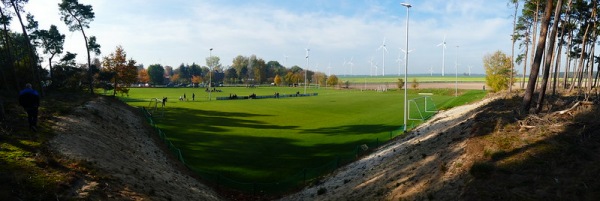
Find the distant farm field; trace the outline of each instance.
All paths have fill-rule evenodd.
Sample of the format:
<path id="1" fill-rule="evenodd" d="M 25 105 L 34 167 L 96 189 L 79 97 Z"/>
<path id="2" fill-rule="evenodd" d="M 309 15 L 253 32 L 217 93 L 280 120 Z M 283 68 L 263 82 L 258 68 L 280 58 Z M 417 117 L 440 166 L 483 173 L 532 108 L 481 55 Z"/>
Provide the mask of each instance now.
<path id="1" fill-rule="evenodd" d="M 391 132 L 398 131 L 403 127 L 403 91 L 391 90 L 383 92 L 371 90 L 345 90 L 322 88 L 308 88 L 307 93 L 318 93 L 317 96 L 235 100 L 216 100 L 216 97 L 229 97 L 230 95 L 247 96 L 254 93 L 259 96 L 278 93 L 282 96 L 305 92 L 303 87 L 259 87 L 255 88 L 235 87 L 221 87 L 222 92 L 213 92 L 209 95 L 203 88 L 132 88 L 129 93 L 129 97 L 121 97 L 122 100 L 135 107 L 152 107 L 151 100 L 168 97 L 163 113 L 154 112 L 154 120 L 170 141 L 181 150 L 187 164 L 197 170 L 214 173 L 240 182 L 276 182 L 298 174 L 305 168 L 314 168 L 343 157 L 353 157 L 357 146 L 377 141 L 382 143 L 390 139 Z M 449 108 L 481 99 L 485 96 L 485 92 L 480 90 L 461 91 L 458 97 L 454 96 L 454 89 L 409 90 L 409 99 L 423 97 L 419 93 L 432 93 L 431 99 L 438 108 Z M 183 102 L 177 99 L 185 94 L 188 100 Z M 409 121 L 409 125 L 419 124 L 419 121 Z"/>
<path id="2" fill-rule="evenodd" d="M 478 82 L 485 83 L 485 75 L 474 75 L 470 76 L 462 75 L 447 74 L 446 76 L 436 75 L 431 76 L 427 75 L 408 75 L 407 78 L 409 82 L 416 80 L 419 82 L 472 82 Z M 351 83 L 387 83 L 397 83 L 399 79 L 404 79 L 404 75 L 397 75 L 375 76 L 346 76 L 342 75 L 338 76 L 340 80 L 344 81 L 348 81 Z"/>

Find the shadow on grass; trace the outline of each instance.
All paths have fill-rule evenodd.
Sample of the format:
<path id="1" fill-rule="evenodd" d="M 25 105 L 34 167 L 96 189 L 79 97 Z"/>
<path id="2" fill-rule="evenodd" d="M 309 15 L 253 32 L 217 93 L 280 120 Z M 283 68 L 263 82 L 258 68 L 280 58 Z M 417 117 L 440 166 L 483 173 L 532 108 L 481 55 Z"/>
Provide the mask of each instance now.
<path id="1" fill-rule="evenodd" d="M 164 117 L 154 119 L 159 123 L 163 123 L 165 124 L 160 126 L 173 131 L 179 132 L 203 134 L 210 132 L 226 132 L 228 127 L 248 128 L 259 129 L 295 129 L 297 126 L 280 126 L 261 121 L 242 119 L 252 117 L 267 116 L 267 115 L 236 112 L 226 112 L 206 110 L 182 108 L 169 108 Z"/>
<path id="2" fill-rule="evenodd" d="M 329 127 L 313 129 L 306 129 L 301 131 L 301 133 L 312 134 L 318 134 L 337 135 L 360 134 L 372 134 L 386 132 L 394 131 L 399 129 L 399 126 L 384 125 L 380 124 L 378 125 L 349 125 L 334 127 Z"/>
<path id="3" fill-rule="evenodd" d="M 341 156 L 355 158 L 353 154 L 357 145 L 368 143 L 371 140 L 362 140 L 346 141 L 342 143 L 314 143 L 307 145 L 302 141 L 294 138 L 271 136 L 261 136 L 260 129 L 280 130 L 282 136 L 294 131 L 299 126 L 280 126 L 265 121 L 249 120 L 249 118 L 269 115 L 235 112 L 208 111 L 199 109 L 179 108 L 170 108 L 164 117 L 156 118 L 155 121 L 166 134 L 168 139 L 178 148 L 182 150 L 185 163 L 196 169 L 220 174 L 225 177 L 243 182 L 276 182 L 282 180 L 286 180 L 288 175 L 296 175 L 306 168 L 313 168 L 336 161 Z M 397 129 L 388 126 L 376 125 L 367 125 L 365 126 L 352 126 L 337 128 L 326 129 L 319 134 L 351 134 L 366 131 L 373 133 Z M 232 128 L 250 128 L 256 130 L 260 133 L 230 133 Z M 300 132 L 309 133 L 312 131 L 308 130 Z M 186 116 L 176 116 L 174 114 Z M 356 129 L 360 131 L 351 131 Z"/>

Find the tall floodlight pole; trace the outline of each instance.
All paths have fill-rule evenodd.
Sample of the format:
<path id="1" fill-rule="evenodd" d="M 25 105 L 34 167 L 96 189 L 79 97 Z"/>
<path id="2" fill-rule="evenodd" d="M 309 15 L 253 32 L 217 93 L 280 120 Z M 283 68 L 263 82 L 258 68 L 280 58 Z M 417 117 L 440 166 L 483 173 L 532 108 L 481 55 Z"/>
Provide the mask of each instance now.
<path id="1" fill-rule="evenodd" d="M 308 93 L 306 92 L 307 90 L 307 72 L 310 64 L 309 63 L 309 53 L 310 49 L 307 48 L 306 50 L 306 54 L 307 66 L 305 72 L 304 79 L 305 81 L 304 94 Z"/>
<path id="2" fill-rule="evenodd" d="M 458 62 L 459 46 L 455 46 L 457 47 L 457 51 L 455 65 L 455 97 L 459 96 L 458 95 L 457 84 L 457 72 Z"/>
<path id="3" fill-rule="evenodd" d="M 407 3 L 401 3 L 401 5 L 406 7 L 407 8 L 406 27 L 406 43 L 405 60 L 404 81 L 404 124 L 403 131 L 406 132 L 407 130 L 408 109 L 407 94 L 407 77 L 408 59 L 409 45 L 408 40 L 409 26 L 409 11 L 411 7 L 411 5 Z"/>
<path id="4" fill-rule="evenodd" d="M 210 89 L 212 86 L 212 61 L 211 63 L 212 56 L 212 52 L 213 48 L 210 48 L 209 51 L 208 67 L 209 67 L 209 102 L 211 99 L 211 92 L 212 90 Z"/>

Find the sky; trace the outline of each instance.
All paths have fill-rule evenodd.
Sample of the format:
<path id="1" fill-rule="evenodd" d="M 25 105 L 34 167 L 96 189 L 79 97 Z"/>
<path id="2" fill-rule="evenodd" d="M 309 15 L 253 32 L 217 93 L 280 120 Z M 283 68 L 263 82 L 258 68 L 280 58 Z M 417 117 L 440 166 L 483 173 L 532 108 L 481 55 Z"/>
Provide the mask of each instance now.
<path id="1" fill-rule="evenodd" d="M 239 55 L 246 56 L 254 55 L 266 61 L 277 61 L 288 68 L 294 65 L 314 71 L 338 75 L 403 75 L 405 68 L 405 55 L 401 49 L 406 49 L 407 8 L 400 3 L 409 3 L 408 40 L 408 74 L 442 74 L 442 67 L 446 76 L 465 73 L 484 74 L 483 57 L 499 50 L 510 56 L 512 25 L 514 9 L 506 0 L 281 0 L 131 0 L 78 0 L 81 4 L 92 5 L 95 17 L 86 31 L 87 36 L 96 36 L 102 52 L 99 59 L 115 51 L 117 46 L 122 46 L 128 57 L 146 66 L 153 64 L 177 67 L 181 64 L 204 64 L 209 55 L 218 56 L 223 66 L 231 65 L 233 58 Z M 78 54 L 77 61 L 84 64 L 87 60 L 81 32 L 70 32 L 60 17 L 58 5 L 62 0 L 30 0 L 25 7 L 26 11 L 34 15 L 41 29 L 49 29 L 50 25 L 56 25 L 61 33 L 66 35 L 64 50 Z M 445 38 L 446 50 L 439 46 Z M 381 47 L 384 41 L 387 52 L 383 53 Z M 310 49 L 308 61 L 306 49 Z M 19 24 L 13 21 L 13 27 Z M 42 66 L 47 67 L 47 61 Z"/>

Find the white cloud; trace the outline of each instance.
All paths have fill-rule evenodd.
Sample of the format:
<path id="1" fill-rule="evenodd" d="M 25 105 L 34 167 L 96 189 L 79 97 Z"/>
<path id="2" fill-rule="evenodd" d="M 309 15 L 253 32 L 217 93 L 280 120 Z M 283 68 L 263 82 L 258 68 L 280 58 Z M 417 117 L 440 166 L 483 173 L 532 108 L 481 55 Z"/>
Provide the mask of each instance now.
<path id="1" fill-rule="evenodd" d="M 318 63 L 322 72 L 330 62 L 332 67 L 332 73 L 344 74 L 349 72 L 349 67 L 342 68 L 343 59 L 354 58 L 354 72 L 369 74 L 369 58 L 373 57 L 381 66 L 381 52 L 376 51 L 385 36 L 389 52 L 386 56 L 386 74 L 398 74 L 397 58 L 400 52 L 399 47 L 404 48 L 406 9 L 394 1 L 370 1 L 351 3 L 342 0 L 338 6 L 340 10 L 316 9 L 310 12 L 280 5 L 243 2 L 245 6 L 235 5 L 228 1 L 171 1 L 167 3 L 156 0 L 144 1 L 140 0 L 124 1 L 104 0 L 98 1 L 80 0 L 81 3 L 92 5 L 97 16 L 86 33 L 97 37 L 104 55 L 113 51 L 117 45 L 122 45 L 129 56 L 146 65 L 157 63 L 176 66 L 182 63 L 203 63 L 209 48 L 214 48 L 213 54 L 221 58 L 222 63 L 228 65 L 235 56 L 254 54 L 266 60 L 277 60 L 284 64 L 284 55 L 288 56 L 287 65 L 306 66 L 304 47 L 311 46 L 311 63 L 313 67 Z M 427 73 L 431 66 L 438 73 L 441 65 L 441 49 L 437 46 L 446 34 L 448 45 L 446 52 L 446 67 L 454 65 L 455 45 L 460 45 L 459 72 L 467 72 L 467 65 L 480 66 L 483 53 L 498 50 L 507 51 L 510 46 L 511 14 L 505 3 L 480 0 L 434 0 L 412 3 L 409 35 L 410 49 L 414 49 L 410 56 L 410 72 Z M 78 60 L 85 61 L 85 50 L 80 32 L 69 33 L 59 18 L 57 5 L 61 0 L 31 1 L 26 8 L 35 15 L 40 22 L 40 28 L 46 28 L 55 23 L 67 37 L 65 50 L 79 53 Z M 316 5 L 329 9 L 335 1 L 315 2 Z M 482 69 L 475 72 L 483 73 Z"/>

